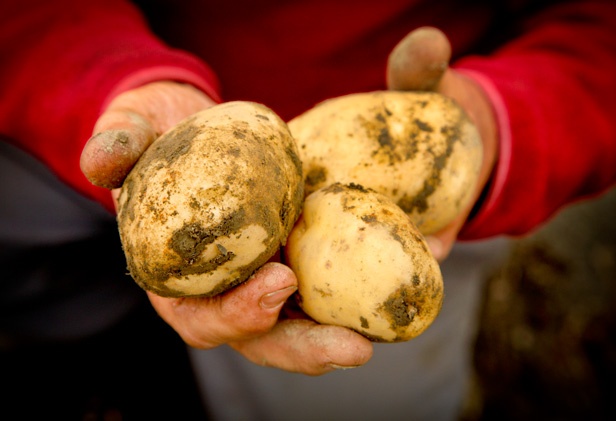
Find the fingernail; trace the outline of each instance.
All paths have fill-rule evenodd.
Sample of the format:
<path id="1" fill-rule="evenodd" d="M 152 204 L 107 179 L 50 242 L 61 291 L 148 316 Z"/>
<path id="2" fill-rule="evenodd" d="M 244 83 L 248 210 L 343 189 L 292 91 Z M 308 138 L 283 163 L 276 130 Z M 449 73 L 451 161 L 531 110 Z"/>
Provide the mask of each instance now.
<path id="1" fill-rule="evenodd" d="M 261 307 L 267 309 L 272 309 L 281 306 L 288 298 L 292 294 L 297 290 L 297 286 L 290 286 L 280 290 L 266 294 L 261 297 L 260 304 Z"/>
<path id="2" fill-rule="evenodd" d="M 329 364 L 329 368 L 330 367 L 337 370 L 346 370 L 361 367 L 359 366 L 345 366 L 334 364 Z"/>

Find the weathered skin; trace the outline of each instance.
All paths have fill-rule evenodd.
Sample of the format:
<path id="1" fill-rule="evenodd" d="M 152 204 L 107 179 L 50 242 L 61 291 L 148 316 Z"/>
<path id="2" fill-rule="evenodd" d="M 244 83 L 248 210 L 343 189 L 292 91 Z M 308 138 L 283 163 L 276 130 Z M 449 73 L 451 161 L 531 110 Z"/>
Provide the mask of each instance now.
<path id="1" fill-rule="evenodd" d="M 385 196 L 357 185 L 344 185 L 336 183 L 310 194 L 305 200 L 303 213 L 289 237 L 286 249 L 288 263 L 298 277 L 300 304 L 303 310 L 317 322 L 348 327 L 376 342 L 397 342 L 410 340 L 423 332 L 437 316 L 442 306 L 443 286 L 439 265 L 432 256 L 423 237 L 403 211 Z"/>
<path id="2" fill-rule="evenodd" d="M 375 190 L 389 197 L 408 214 L 423 234 L 434 233 L 451 222 L 470 201 L 475 190 L 482 159 L 482 146 L 478 132 L 460 107 L 450 99 L 437 93 L 425 92 L 376 91 L 349 95 L 325 101 L 289 122 L 289 127 L 298 144 L 305 177 L 305 195 L 335 182 L 356 183 Z"/>
<path id="3" fill-rule="evenodd" d="M 214 296 L 242 282 L 274 255 L 285 241 L 300 213 L 303 197 L 302 170 L 295 143 L 285 123 L 269 109 L 259 104 L 238 101 L 218 105 L 191 116 L 157 139 L 143 155 L 125 180 L 119 199 L 118 220 L 120 235 L 131 275 L 140 286 L 162 296 Z"/>

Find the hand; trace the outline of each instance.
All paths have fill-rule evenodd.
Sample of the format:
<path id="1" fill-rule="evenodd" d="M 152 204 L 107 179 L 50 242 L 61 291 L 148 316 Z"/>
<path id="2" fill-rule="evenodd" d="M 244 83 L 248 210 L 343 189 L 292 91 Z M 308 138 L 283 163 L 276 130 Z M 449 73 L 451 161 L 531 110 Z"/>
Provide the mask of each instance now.
<path id="1" fill-rule="evenodd" d="M 349 368 L 361 365 L 368 361 L 372 354 L 372 344 L 364 337 L 345 328 L 318 324 L 305 318 L 298 309 L 294 314 L 292 302 L 285 301 L 297 290 L 297 280 L 291 269 L 279 263 L 270 262 L 259 269 L 250 279 L 224 294 L 211 298 L 191 298 L 165 299 L 150 293 L 150 299 L 162 318 L 176 330 L 188 345 L 201 349 L 208 349 L 226 343 L 257 365 L 276 367 L 288 371 L 314 375 L 320 375 L 339 368 Z"/>
<path id="2" fill-rule="evenodd" d="M 458 217 L 442 230 L 428 237 L 427 240 L 436 259 L 442 261 L 447 257 L 460 231 L 489 179 L 496 160 L 498 145 L 498 137 L 496 121 L 490 101 L 479 86 L 474 81 L 450 68 L 449 64 L 451 49 L 449 42 L 444 34 L 436 28 L 424 27 L 411 32 L 394 48 L 389 57 L 387 72 L 387 80 L 388 88 L 394 90 L 424 90 L 438 92 L 453 99 L 462 107 L 478 129 L 483 145 L 484 156 L 477 186 L 471 203 Z"/>
<path id="3" fill-rule="evenodd" d="M 209 349 L 227 343 L 254 363 L 312 375 L 318 375 L 340 368 L 359 366 L 368 361 L 372 354 L 372 344 L 362 336 L 345 328 L 319 325 L 303 317 L 292 314 L 292 300 L 287 301 L 297 289 L 297 279 L 289 268 L 279 263 L 271 262 L 259 269 L 249 280 L 224 294 L 211 298 L 164 298 L 148 292 L 149 300 L 158 313 L 182 338 L 188 345 L 202 349 Z M 158 136 L 191 114 L 214 105 L 214 101 L 192 86 L 171 82 L 156 82 L 121 94 L 112 101 L 96 123 L 93 136 L 86 145 L 82 153 L 81 166 L 83 172 L 93 184 L 112 189 L 116 197 L 124 179 L 141 155 Z"/>

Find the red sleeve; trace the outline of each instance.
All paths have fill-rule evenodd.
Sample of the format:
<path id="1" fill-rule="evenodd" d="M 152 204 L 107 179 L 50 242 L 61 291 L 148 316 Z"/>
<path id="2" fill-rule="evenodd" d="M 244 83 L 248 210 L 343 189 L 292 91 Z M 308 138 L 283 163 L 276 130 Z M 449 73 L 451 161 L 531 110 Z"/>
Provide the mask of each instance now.
<path id="1" fill-rule="evenodd" d="M 482 85 L 492 100 L 499 122 L 501 145 L 499 158 L 488 193 L 479 212 L 466 226 L 459 237 L 464 240 L 477 239 L 502 234 L 517 235 L 527 233 L 549 218 L 562 206 L 605 190 L 616 182 L 616 1 L 579 1 L 556 6 L 526 22 L 523 34 L 488 57 L 469 57 L 454 65 Z"/>
<path id="2" fill-rule="evenodd" d="M 150 33 L 141 15 L 129 2 L 117 0 L 77 1 L 73 0 L 53 1 L 4 0 L 0 6 L 0 93 L 0 133 L 45 163 L 65 182 L 80 192 L 112 209 L 109 191 L 90 184 L 80 171 L 79 160 L 81 152 L 103 107 L 108 100 L 122 91 L 154 80 L 174 80 L 193 84 L 217 100 L 217 83 L 211 71 L 196 58 L 185 52 L 174 50 L 163 44 Z"/>

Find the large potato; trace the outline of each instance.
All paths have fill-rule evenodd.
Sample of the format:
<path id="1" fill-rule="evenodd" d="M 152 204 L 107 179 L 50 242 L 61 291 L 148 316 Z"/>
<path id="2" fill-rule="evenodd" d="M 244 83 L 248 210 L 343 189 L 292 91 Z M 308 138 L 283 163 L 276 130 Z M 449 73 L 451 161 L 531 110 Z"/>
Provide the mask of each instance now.
<path id="1" fill-rule="evenodd" d="M 432 256 L 423 237 L 406 214 L 386 196 L 354 184 L 346 185 L 336 183 L 311 193 L 305 200 L 303 213 L 289 237 L 285 250 L 288 263 L 298 276 L 300 307 L 317 322 L 348 327 L 375 341 L 394 342 L 410 340 L 424 331 L 438 315 L 443 301 L 443 283 L 438 263 Z"/>
<path id="2" fill-rule="evenodd" d="M 302 169 L 295 144 L 286 125 L 274 112 L 262 105 L 248 102 L 230 102 L 207 109 L 188 118 L 156 140 L 144 154 L 125 180 L 119 199 L 118 221 L 120 234 L 131 275 L 140 286 L 163 296 L 211 296 L 222 292 L 245 280 L 280 249 L 300 214 L 303 197 Z"/>
<path id="3" fill-rule="evenodd" d="M 336 182 L 355 183 L 371 188 L 389 197 L 409 214 L 422 233 L 429 234 L 438 231 L 454 219 L 469 202 L 475 189 L 482 159 L 482 146 L 478 133 L 461 108 L 450 99 L 437 93 L 378 91 L 350 95 L 327 100 L 289 122 L 290 129 L 297 141 L 304 170 L 306 195 L 320 188 Z"/>

